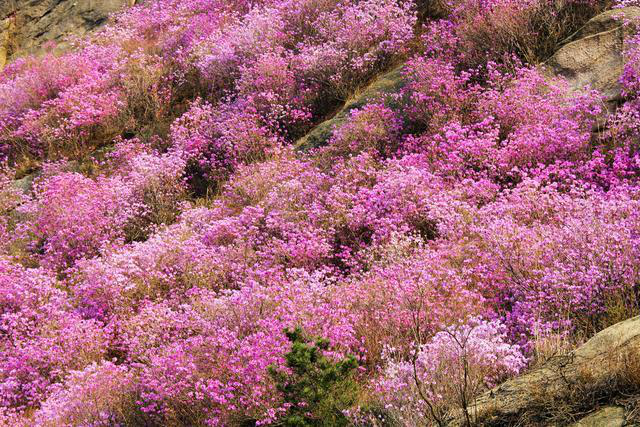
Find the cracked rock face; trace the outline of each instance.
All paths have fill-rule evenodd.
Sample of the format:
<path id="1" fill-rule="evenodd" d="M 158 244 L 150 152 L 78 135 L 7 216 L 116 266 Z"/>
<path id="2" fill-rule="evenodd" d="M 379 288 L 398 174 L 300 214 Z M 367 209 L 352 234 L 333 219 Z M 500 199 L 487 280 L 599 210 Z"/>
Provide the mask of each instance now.
<path id="1" fill-rule="evenodd" d="M 135 4 L 137 0 L 0 0 L 0 70 L 9 61 L 15 57 L 31 53 L 37 53 L 45 43 L 52 41 L 60 43 L 69 35 L 84 35 L 107 21 L 109 15 L 123 8 Z M 65 47 L 63 42 L 60 47 Z"/>

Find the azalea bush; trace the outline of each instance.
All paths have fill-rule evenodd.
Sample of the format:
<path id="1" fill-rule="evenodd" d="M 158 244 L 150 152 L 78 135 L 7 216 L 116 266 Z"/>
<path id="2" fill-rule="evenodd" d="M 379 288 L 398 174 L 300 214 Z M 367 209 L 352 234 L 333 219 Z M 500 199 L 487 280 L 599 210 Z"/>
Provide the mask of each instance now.
<path id="1" fill-rule="evenodd" d="M 628 35 L 623 76 L 624 103 L 607 117 L 598 91 L 572 89 L 563 78 L 543 76 L 536 66 L 562 38 L 603 7 L 607 2 L 486 1 L 286 0 L 247 1 L 152 0 L 124 10 L 98 31 L 74 42 L 74 50 L 13 60 L 0 75 L 0 425 L 119 425 L 232 426 L 316 423 L 329 416 L 336 423 L 376 423 L 383 419 L 413 425 L 443 422 L 452 414 L 473 417 L 470 405 L 477 395 L 545 358 L 544 348 L 555 339 L 564 350 L 612 324 L 637 314 L 640 277 L 638 118 L 639 60 L 637 36 Z M 339 109 L 373 79 L 402 63 L 395 92 L 371 97 L 344 113 Z M 325 145 L 306 152 L 296 148 L 298 139 L 333 114 L 340 114 Z"/>
<path id="2" fill-rule="evenodd" d="M 0 302 L 0 327 L 2 331 L 0 345 L 3 350 L 0 365 L 1 393 L 1 403 L 4 411 L 18 413 L 43 400 L 54 391 L 56 386 L 71 370 L 84 368 L 88 364 L 101 360 L 107 353 L 107 334 L 96 321 L 83 319 L 75 310 L 68 295 L 58 288 L 54 277 L 46 271 L 35 269 L 27 269 L 13 264 L 4 257 L 0 261 L 0 284 L 2 298 Z"/>
<path id="3" fill-rule="evenodd" d="M 492 322 L 479 319 L 471 319 L 467 324 L 452 326 L 438 333 L 427 343 L 419 346 L 409 360 L 394 360 L 393 349 L 388 350 L 389 363 L 378 386 L 386 396 L 389 403 L 403 424 L 427 425 L 431 422 L 441 426 L 447 419 L 448 411 L 456 409 L 462 412 L 468 425 L 475 422 L 472 406 L 473 398 L 480 390 L 492 386 L 502 378 L 518 373 L 526 365 L 526 360 L 517 346 L 510 345 L 506 340 L 505 327 L 498 322 Z"/>

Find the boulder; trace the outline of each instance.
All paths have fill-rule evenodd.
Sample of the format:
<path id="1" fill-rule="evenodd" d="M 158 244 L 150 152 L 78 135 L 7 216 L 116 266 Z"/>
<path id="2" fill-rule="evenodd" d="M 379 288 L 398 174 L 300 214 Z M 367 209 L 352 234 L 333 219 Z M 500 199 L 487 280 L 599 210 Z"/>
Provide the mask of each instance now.
<path id="1" fill-rule="evenodd" d="M 627 7 L 613 10 L 602 13 L 590 20 L 563 45 L 543 66 L 550 74 L 565 77 L 574 89 L 580 89 L 590 87 L 602 92 L 609 107 L 614 108 L 621 100 L 621 88 L 619 81 L 623 68 L 624 62 L 623 53 L 625 46 L 625 37 L 630 31 L 629 26 L 624 25 L 624 20 L 640 19 L 640 7 Z"/>
<path id="2" fill-rule="evenodd" d="M 107 21 L 109 15 L 125 7 L 135 4 L 137 0 L 2 0 L 0 4 L 0 69 L 14 57 L 38 52 L 44 44 L 51 41 L 59 43 L 71 35 L 84 35 Z M 61 48 L 65 47 L 64 43 L 60 43 Z"/>
<path id="3" fill-rule="evenodd" d="M 37 175 L 36 173 L 32 173 L 25 176 L 20 179 L 13 181 L 13 186 L 21 191 L 26 194 L 30 193 L 33 189 L 34 181 Z"/>

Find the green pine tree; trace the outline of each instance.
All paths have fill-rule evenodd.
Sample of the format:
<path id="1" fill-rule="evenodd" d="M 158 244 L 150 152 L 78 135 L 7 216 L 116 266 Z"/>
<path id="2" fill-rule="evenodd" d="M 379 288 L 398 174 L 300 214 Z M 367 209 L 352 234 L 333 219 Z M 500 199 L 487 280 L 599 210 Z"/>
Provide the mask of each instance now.
<path id="1" fill-rule="evenodd" d="M 350 355 L 339 361 L 335 362 L 322 355 L 329 347 L 329 341 L 321 338 L 313 340 L 305 335 L 300 327 L 293 330 L 285 330 L 287 337 L 292 344 L 290 352 L 285 355 L 286 365 L 291 371 L 279 370 L 272 366 L 268 369 L 271 376 L 276 382 L 278 390 L 282 393 L 285 401 L 291 405 L 285 416 L 281 419 L 279 424 L 289 427 L 316 427 L 333 426 L 338 427 L 348 425 L 348 420 L 342 411 L 352 406 L 355 402 L 357 394 L 357 385 L 354 379 L 355 371 L 358 365 L 355 357 Z"/>

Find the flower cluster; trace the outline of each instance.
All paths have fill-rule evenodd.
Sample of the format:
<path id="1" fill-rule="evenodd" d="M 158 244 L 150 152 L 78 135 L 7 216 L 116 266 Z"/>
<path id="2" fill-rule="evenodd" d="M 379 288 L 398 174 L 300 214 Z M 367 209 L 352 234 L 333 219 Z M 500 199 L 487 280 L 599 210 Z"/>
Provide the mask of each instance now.
<path id="1" fill-rule="evenodd" d="M 629 35 L 622 83 L 626 101 L 607 118 L 598 92 L 572 90 L 563 79 L 543 76 L 534 63 L 605 2 L 523 0 L 439 1 L 438 20 L 430 20 L 431 6 L 396 0 L 268 0 L 262 1 L 152 0 L 126 10 L 70 52 L 17 60 L 0 72 L 0 416 L 0 425 L 166 425 L 223 426 L 279 424 L 292 408 L 271 372 L 286 372 L 287 329 L 330 340 L 327 361 L 353 355 L 360 365 L 353 378 L 362 408 L 375 407 L 409 425 L 434 419 L 526 367 L 542 336 L 584 337 L 636 312 L 640 265 L 640 160 L 637 147 L 640 111 L 640 40 Z M 324 146 L 302 153 L 293 143 L 376 76 L 401 62 L 397 92 L 370 99 L 338 117 Z M 594 134 L 592 129 L 606 121 L 606 131 Z"/>
<path id="2" fill-rule="evenodd" d="M 0 346 L 3 350 L 0 359 L 0 404 L 4 410 L 20 412 L 40 402 L 54 391 L 55 385 L 71 370 L 84 368 L 87 364 L 101 359 L 106 353 L 107 335 L 96 321 L 83 319 L 75 312 L 67 294 L 56 287 L 56 282 L 47 272 L 33 269 L 28 270 L 12 264 L 9 260 L 2 258 L 0 264 Z"/>
<path id="3" fill-rule="evenodd" d="M 444 411 L 459 401 L 468 401 L 483 388 L 490 387 L 506 376 L 517 374 L 526 364 L 526 360 L 517 346 L 510 345 L 506 340 L 505 329 L 499 322 L 471 319 L 467 324 L 449 327 L 438 333 L 427 343 L 419 346 L 411 361 L 393 361 L 393 351 L 387 350 L 390 361 L 377 387 L 387 396 L 387 405 L 397 411 L 400 420 L 407 425 L 417 423 L 427 418 L 433 422 L 440 421 Z"/>

